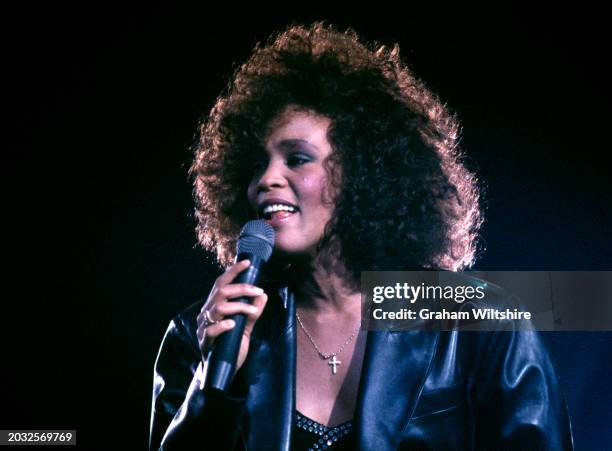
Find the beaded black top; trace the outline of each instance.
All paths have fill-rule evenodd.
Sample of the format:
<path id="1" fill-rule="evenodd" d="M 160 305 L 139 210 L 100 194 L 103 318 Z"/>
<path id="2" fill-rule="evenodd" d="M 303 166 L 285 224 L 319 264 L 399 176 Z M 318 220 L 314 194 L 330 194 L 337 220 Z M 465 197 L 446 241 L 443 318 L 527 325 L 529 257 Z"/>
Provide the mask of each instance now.
<path id="1" fill-rule="evenodd" d="M 292 451 L 330 450 L 335 451 L 345 451 L 355 449 L 355 442 L 352 421 L 348 421 L 334 427 L 328 427 L 308 418 L 296 411 L 295 414 L 295 425 L 292 443 Z"/>

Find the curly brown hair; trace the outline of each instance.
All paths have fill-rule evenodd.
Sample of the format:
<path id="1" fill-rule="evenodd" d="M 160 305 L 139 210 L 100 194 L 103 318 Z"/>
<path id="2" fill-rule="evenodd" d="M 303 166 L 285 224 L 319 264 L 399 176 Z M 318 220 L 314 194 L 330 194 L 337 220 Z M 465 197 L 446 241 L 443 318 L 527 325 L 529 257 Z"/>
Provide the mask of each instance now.
<path id="1" fill-rule="evenodd" d="M 214 252 L 222 266 L 230 265 L 235 255 L 235 241 L 242 225 L 254 217 L 246 195 L 249 179 L 245 174 L 261 150 L 273 119 L 289 106 L 295 106 L 332 119 L 327 137 L 333 150 L 325 168 L 330 172 L 340 166 L 342 176 L 332 215 L 321 245 L 334 245 L 338 256 L 357 281 L 362 270 L 403 270 L 421 268 L 460 270 L 472 264 L 476 254 L 478 230 L 482 222 L 477 179 L 466 167 L 457 145 L 459 123 L 401 60 L 398 46 L 389 47 L 361 42 L 354 30 L 340 31 L 322 21 L 308 26 L 295 25 L 271 37 L 266 45 L 258 44 L 247 61 L 238 68 L 225 94 L 218 98 L 209 116 L 201 124 L 199 141 L 195 147 L 195 158 L 190 169 L 194 182 L 198 240 L 204 248 Z"/>

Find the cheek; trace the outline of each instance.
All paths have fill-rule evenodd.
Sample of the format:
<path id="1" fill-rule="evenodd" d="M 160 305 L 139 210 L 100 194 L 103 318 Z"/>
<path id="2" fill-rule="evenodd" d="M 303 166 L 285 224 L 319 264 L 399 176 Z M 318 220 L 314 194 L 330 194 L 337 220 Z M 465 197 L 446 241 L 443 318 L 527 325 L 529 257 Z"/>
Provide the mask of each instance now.
<path id="1" fill-rule="evenodd" d="M 251 208 L 255 208 L 256 196 L 256 184 L 252 182 L 248 185 L 247 192 L 247 197 L 250 204 Z"/>
<path id="2" fill-rule="evenodd" d="M 326 176 L 312 176 L 302 178 L 301 183 L 301 190 L 304 198 L 310 206 L 315 207 L 323 206 L 323 188 L 326 183 Z"/>

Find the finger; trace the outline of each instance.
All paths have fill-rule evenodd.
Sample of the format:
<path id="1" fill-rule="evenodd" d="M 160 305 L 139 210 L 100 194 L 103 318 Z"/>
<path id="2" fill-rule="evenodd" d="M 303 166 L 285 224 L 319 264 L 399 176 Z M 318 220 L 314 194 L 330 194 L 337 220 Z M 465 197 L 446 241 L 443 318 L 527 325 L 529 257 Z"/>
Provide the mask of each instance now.
<path id="1" fill-rule="evenodd" d="M 223 319 L 223 315 L 219 314 L 215 315 L 213 312 L 216 310 L 214 305 L 209 308 L 205 308 L 206 304 L 200 311 L 197 316 L 196 320 L 197 326 L 197 333 L 200 335 L 204 328 Z M 203 337 L 198 336 L 199 340 Z M 213 321 L 211 324 L 211 320 Z"/>
<path id="2" fill-rule="evenodd" d="M 215 305 L 211 306 L 205 305 L 198 314 L 196 318 L 198 329 L 202 325 L 210 324 L 210 319 L 214 322 L 218 321 L 224 318 L 220 315 L 214 316 L 213 313 L 215 310 Z M 208 319 L 206 313 L 208 310 Z"/>
<path id="3" fill-rule="evenodd" d="M 217 280 L 221 286 L 229 283 L 241 272 L 248 268 L 251 262 L 247 259 L 236 263 L 228 268 Z"/>
<path id="4" fill-rule="evenodd" d="M 244 303 L 240 302 L 225 302 L 215 306 L 215 319 L 218 317 L 224 317 L 229 315 L 240 314 L 244 314 L 250 316 L 258 314 L 259 310 L 257 306 Z"/>
<path id="5" fill-rule="evenodd" d="M 199 342 L 203 342 L 206 337 L 214 337 L 218 335 L 218 329 L 217 324 L 221 324 L 221 330 L 223 331 L 234 327 L 233 321 L 230 319 L 226 320 L 222 319 L 229 315 L 240 314 L 245 314 L 247 317 L 247 324 L 253 323 L 258 319 L 267 300 L 265 293 L 253 299 L 256 305 L 252 305 L 240 302 L 229 302 L 218 304 L 213 307 L 214 317 L 211 310 L 210 316 L 220 323 L 206 325 L 206 323 L 203 319 L 204 315 L 198 317 L 197 337 Z M 216 319 L 218 315 L 220 319 Z M 224 321 L 231 321 L 230 323 Z"/>
<path id="6" fill-rule="evenodd" d="M 232 329 L 235 325 L 235 321 L 229 318 L 224 320 L 217 323 L 206 326 L 202 324 L 197 327 L 196 333 L 200 347 L 203 351 L 204 346 L 209 347 L 214 339 L 216 337 L 225 331 Z"/>
<path id="7" fill-rule="evenodd" d="M 252 328 L 254 324 L 259 318 L 262 314 L 267 303 L 268 297 L 264 292 L 263 294 L 255 298 L 253 301 L 252 307 L 256 307 L 256 311 L 253 314 L 249 315 L 245 328 L 249 333 Z"/>
<path id="8" fill-rule="evenodd" d="M 223 299 L 231 299 L 243 297 L 255 297 L 261 295 L 264 291 L 260 288 L 253 285 L 241 283 L 242 284 L 229 284 L 222 287 L 218 290 L 215 297 L 217 302 Z M 220 297 L 221 299 L 217 299 Z"/>
<path id="9" fill-rule="evenodd" d="M 247 259 L 236 263 L 232 266 L 228 267 L 224 273 L 216 279 L 208 298 L 202 307 L 203 309 L 208 308 L 211 303 L 218 294 L 219 290 L 233 281 L 237 275 L 249 267 L 250 261 Z"/>
<path id="10" fill-rule="evenodd" d="M 237 284 L 226 286 L 216 292 L 212 298 L 203 306 L 197 317 L 198 325 L 203 322 L 207 323 L 206 315 L 206 311 L 210 312 L 208 317 L 214 321 L 220 321 L 226 314 L 239 312 L 242 313 L 249 313 L 249 311 L 237 310 L 238 306 L 229 310 L 223 308 L 219 309 L 219 307 L 228 304 L 237 304 L 250 305 L 250 303 L 234 302 L 228 302 L 228 299 L 237 299 L 243 297 L 254 298 L 264 293 L 262 289 L 248 284 Z"/>
<path id="11" fill-rule="evenodd" d="M 235 327 L 235 321 L 231 319 L 227 319 L 213 325 L 209 325 L 208 327 L 204 328 L 203 333 L 206 341 L 213 339 L 217 337 L 223 333 Z"/>
<path id="12" fill-rule="evenodd" d="M 268 301 L 268 297 L 266 293 L 264 292 L 263 294 L 258 296 L 253 299 L 252 305 L 254 305 L 262 309 L 264 308 Z"/>
<path id="13" fill-rule="evenodd" d="M 198 326 L 202 323 L 205 322 L 205 317 L 206 305 L 204 305 L 201 309 L 196 318 Z"/>

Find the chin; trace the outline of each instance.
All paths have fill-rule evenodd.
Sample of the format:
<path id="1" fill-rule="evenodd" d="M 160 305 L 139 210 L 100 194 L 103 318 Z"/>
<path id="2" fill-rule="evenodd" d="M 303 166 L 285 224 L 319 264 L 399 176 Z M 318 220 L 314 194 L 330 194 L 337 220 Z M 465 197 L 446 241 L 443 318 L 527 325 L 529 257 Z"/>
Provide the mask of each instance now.
<path id="1" fill-rule="evenodd" d="M 316 252 L 316 245 L 310 245 L 312 246 L 304 245 L 298 245 L 295 243 L 290 243 L 276 242 L 274 249 L 274 253 L 282 256 L 289 259 L 294 258 L 298 258 L 313 257 Z"/>
<path id="2" fill-rule="evenodd" d="M 276 244 L 273 252 L 287 257 L 296 256 L 296 257 L 300 256 L 309 255 L 308 249 L 292 246 L 283 246 Z"/>

